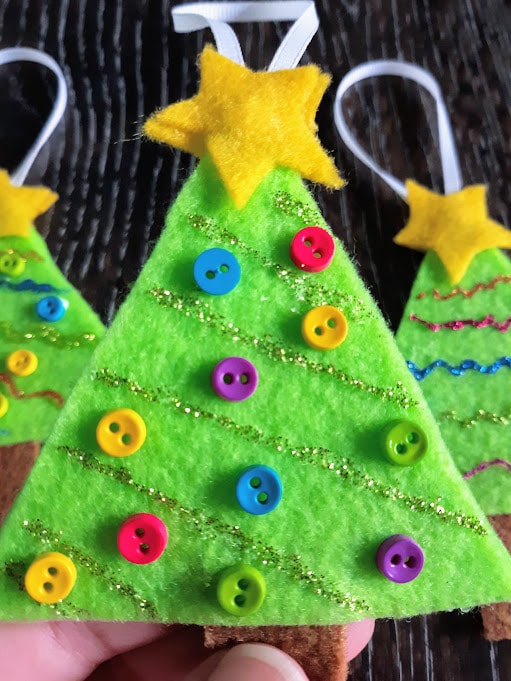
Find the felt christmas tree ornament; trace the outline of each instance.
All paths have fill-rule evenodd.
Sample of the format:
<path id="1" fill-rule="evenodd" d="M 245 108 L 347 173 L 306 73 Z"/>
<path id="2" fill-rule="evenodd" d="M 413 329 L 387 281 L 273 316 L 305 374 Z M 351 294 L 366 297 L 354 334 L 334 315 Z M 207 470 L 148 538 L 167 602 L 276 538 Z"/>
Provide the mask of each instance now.
<path id="1" fill-rule="evenodd" d="M 211 152 L 209 106 L 196 107 L 209 88 L 203 72 L 191 116 L 180 126 L 171 106 L 147 121 L 145 133 L 193 146 L 202 158 L 168 213 L 165 231 L 74 391 L 0 532 L 0 614 L 4 620 L 63 619 L 143 620 L 204 624 L 210 644 L 249 638 L 277 642 L 314 660 L 321 650 L 336 650 L 334 664 L 321 671 L 308 667 L 311 680 L 344 678 L 344 624 L 369 617 L 399 617 L 508 599 L 511 591 L 511 560 L 450 459 L 433 417 L 378 310 L 338 240 L 332 234 L 301 177 L 305 170 L 283 165 L 280 145 L 263 144 L 264 164 L 253 158 L 256 169 L 268 168 L 249 197 L 235 188 L 239 166 L 233 164 L 233 188 L 227 186 L 228 167 L 217 168 L 218 138 L 214 131 Z M 253 74 L 226 45 L 222 22 L 212 22 L 220 55 L 208 48 L 200 60 L 215 83 L 224 69 L 241 81 L 275 82 L 274 72 L 292 69 L 305 48 L 293 51 L 285 40 L 268 72 Z M 273 100 L 288 99 L 287 85 L 281 89 L 252 89 L 250 108 L 217 92 L 216 117 L 225 105 L 243 112 L 224 137 L 224 144 L 242 153 L 242 139 L 265 112 L 281 115 L 280 127 L 286 130 L 286 108 Z M 316 103 L 324 80 L 314 69 L 312 92 L 300 98 L 303 123 L 287 141 L 300 157 L 302 144 L 319 145 L 298 131 L 312 128 L 311 97 Z M 337 184 L 328 155 L 315 148 L 316 166 Z M 284 20 L 287 3 L 255 3 L 258 9 L 271 7 Z M 226 89 L 233 98 L 239 90 L 231 85 Z M 268 135 L 278 128 L 272 117 Z"/>
<path id="2" fill-rule="evenodd" d="M 5 170 L 0 170 L 0 468 L 3 474 L 0 489 L 0 524 L 25 480 L 40 450 L 40 443 L 47 438 L 72 388 L 103 332 L 103 325 L 79 294 L 69 283 L 54 263 L 43 239 L 33 226 L 34 220 L 51 207 L 58 198 L 55 193 L 44 187 L 22 186 L 28 172 L 39 151 L 59 122 L 66 105 L 66 86 L 62 72 L 53 59 L 44 53 L 26 48 L 0 50 L 0 64 L 28 61 L 44 65 L 57 75 L 58 89 L 54 107 L 40 133 L 11 178 Z"/>
<path id="3" fill-rule="evenodd" d="M 511 420 L 511 358 L 509 354 L 509 330 L 511 326 L 511 261 L 498 247 L 511 247 L 511 232 L 488 216 L 485 187 L 481 185 L 463 187 L 456 150 L 448 116 L 439 86 L 429 73 L 414 65 L 384 61 L 365 64 L 350 72 L 340 86 L 336 111 L 338 126 L 344 140 L 355 154 L 386 180 L 410 206 L 409 222 L 395 237 L 395 243 L 427 252 L 413 285 L 396 337 L 411 372 L 420 384 L 456 464 L 476 498 L 507 547 L 511 551 L 511 465 L 509 431 Z M 360 80 L 376 75 L 391 75 L 409 78 L 424 86 L 434 97 L 438 108 L 438 127 L 446 195 L 440 195 L 409 180 L 404 185 L 375 165 L 370 157 L 362 155 L 342 116 L 341 101 L 347 89 Z M 511 604 L 505 603 L 482 609 L 486 637 L 493 640 L 511 638 Z"/>

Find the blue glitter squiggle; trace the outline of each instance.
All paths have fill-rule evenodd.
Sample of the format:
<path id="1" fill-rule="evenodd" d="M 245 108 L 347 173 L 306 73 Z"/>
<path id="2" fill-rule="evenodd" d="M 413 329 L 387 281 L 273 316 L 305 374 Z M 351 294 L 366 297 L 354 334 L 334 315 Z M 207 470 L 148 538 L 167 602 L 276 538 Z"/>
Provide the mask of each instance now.
<path id="1" fill-rule="evenodd" d="M 28 291 L 36 293 L 46 293 L 50 292 L 59 293 L 65 293 L 65 290 L 58 289 L 52 285 L 45 283 L 39 284 L 32 279 L 27 279 L 15 284 L 6 279 L 0 279 L 0 288 L 4 288 L 16 292 L 24 292 Z"/>
<path id="2" fill-rule="evenodd" d="M 407 360 L 407 366 L 415 378 L 420 381 L 428 376 L 437 368 L 442 367 L 446 369 L 454 376 L 461 376 L 470 370 L 477 371 L 483 374 L 494 374 L 502 368 L 505 367 L 511 368 L 511 357 L 507 356 L 503 356 L 496 360 L 493 364 L 487 365 L 480 365 L 477 361 L 469 359 L 464 360 L 458 365 L 453 366 L 444 360 L 438 359 L 421 370 L 414 362 Z"/>

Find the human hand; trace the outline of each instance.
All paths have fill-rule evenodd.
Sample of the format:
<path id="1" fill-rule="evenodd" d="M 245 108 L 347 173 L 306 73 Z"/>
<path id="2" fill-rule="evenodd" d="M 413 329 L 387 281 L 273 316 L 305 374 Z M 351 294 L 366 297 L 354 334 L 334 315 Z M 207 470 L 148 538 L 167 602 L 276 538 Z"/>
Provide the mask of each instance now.
<path id="1" fill-rule="evenodd" d="M 220 651 L 214 653 L 203 648 L 203 634 L 200 627 L 167 626 L 154 624 L 128 623 L 39 622 L 35 623 L 0 623 L 0 662 L 1 678 L 11 681 L 206 681 L 286 681 L 307 681 L 302 669 L 288 656 L 275 648 L 259 644 L 244 644 L 236 646 L 228 652 Z M 348 625 L 347 657 L 352 660 L 365 646 L 373 633 L 374 622 L 367 621 Z"/>

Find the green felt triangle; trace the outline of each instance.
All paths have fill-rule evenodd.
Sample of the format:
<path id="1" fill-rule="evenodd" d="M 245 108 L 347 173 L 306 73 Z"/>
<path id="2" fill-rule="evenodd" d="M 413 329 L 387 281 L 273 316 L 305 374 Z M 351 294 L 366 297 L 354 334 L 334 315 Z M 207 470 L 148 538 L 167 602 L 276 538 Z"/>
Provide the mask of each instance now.
<path id="1" fill-rule="evenodd" d="M 8 409 L 0 419 L 0 447 L 25 441 L 43 441 L 48 437 L 66 399 L 105 330 L 99 319 L 54 263 L 44 241 L 32 226 L 28 237 L 14 236 L 0 236 L 0 258 L 10 254 L 25 261 L 24 270 L 18 274 L 0 267 L 0 395 L 8 400 Z M 36 311 L 37 302 L 47 296 L 56 296 L 69 303 L 66 312 L 60 320 L 53 322 L 43 321 Z M 8 368 L 7 357 L 17 350 L 28 350 L 37 356 L 37 369 L 30 375 L 22 376 L 13 374 Z"/>
<path id="2" fill-rule="evenodd" d="M 289 241 L 306 223 L 326 226 L 297 173 L 280 168 L 267 175 L 244 209 L 236 211 L 208 158 L 202 160 L 169 212 L 166 230 L 68 403 L 0 534 L 0 612 L 3 619 L 81 618 L 133 620 L 144 619 L 205 624 L 338 624 L 367 617 L 402 616 L 507 599 L 511 589 L 511 561 L 455 468 L 421 394 L 379 312 L 338 241 L 332 266 L 314 275 L 295 269 L 289 257 Z M 44 551 L 58 551 L 70 557 L 78 570 L 73 592 L 61 603 L 40 606 L 23 591 L 23 575 L 33 560 Z M 116 543 L 118 528 L 129 515 L 144 512 L 159 516 L 168 528 L 169 542 L 161 558 L 148 565 L 131 564 L 119 554 Z M 225 612 L 217 600 L 216 587 L 220 573 L 241 561 L 258 570 L 266 582 L 266 600 L 256 612 L 242 619 Z M 121 459 L 104 454 L 96 441 L 96 425 L 108 411 L 119 408 L 133 408 L 147 424 L 147 438 L 137 453 Z M 253 464 L 264 464 L 278 471 L 283 483 L 283 499 L 273 512 L 258 516 L 244 512 L 235 499 L 235 483 L 242 470 Z M 375 552 L 382 541 L 398 532 L 412 536 L 425 550 L 425 567 L 415 581 L 400 585 L 385 578 L 375 567 Z M 195 258 L 214 245 L 233 252 L 242 269 L 240 284 L 228 295 L 211 296 L 198 289 L 192 274 Z M 381 430 L 396 419 L 412 419 L 429 434 L 429 453 L 414 467 L 393 466 L 383 455 Z M 260 385 L 250 399 L 237 403 L 221 400 L 212 390 L 209 377 L 215 364 L 231 354 L 246 357 L 258 368 Z M 302 341 L 301 319 L 308 310 L 327 302 L 343 310 L 349 325 L 347 340 L 333 351 L 315 351 Z"/>
<path id="3" fill-rule="evenodd" d="M 461 473 L 465 474 L 472 491 L 488 515 L 511 513 L 511 463 L 510 440 L 511 416 L 511 359 L 510 355 L 511 293 L 511 261 L 499 249 L 488 249 L 474 258 L 466 275 L 456 288 L 451 285 L 444 267 L 434 253 L 428 253 L 419 270 L 397 334 L 397 342 L 406 359 L 423 369 L 440 359 L 457 368 L 466 360 L 474 360 L 480 366 L 490 368 L 481 370 L 451 371 L 443 366 L 432 369 L 428 376 L 420 379 L 421 388 L 437 420 L 443 436 Z M 455 322 L 458 329 L 449 328 Z"/>

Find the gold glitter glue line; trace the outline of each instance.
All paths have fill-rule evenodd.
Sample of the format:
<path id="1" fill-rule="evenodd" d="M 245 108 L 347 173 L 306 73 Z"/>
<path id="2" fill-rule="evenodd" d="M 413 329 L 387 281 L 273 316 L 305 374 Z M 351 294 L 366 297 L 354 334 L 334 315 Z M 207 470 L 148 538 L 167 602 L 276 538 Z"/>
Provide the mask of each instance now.
<path id="1" fill-rule="evenodd" d="M 394 387 L 384 388 L 366 383 L 361 380 L 351 376 L 331 364 L 327 365 L 311 360 L 303 353 L 298 353 L 281 345 L 270 334 L 265 334 L 260 337 L 251 336 L 243 333 L 236 327 L 222 316 L 211 311 L 208 303 L 190 296 L 181 296 L 159 287 L 155 287 L 146 292 L 155 298 L 159 305 L 180 311 L 228 337 L 234 342 L 244 344 L 261 352 L 271 359 L 314 372 L 319 375 L 329 376 L 345 384 L 367 393 L 385 401 L 394 402 L 404 409 L 417 405 L 416 401 L 409 397 L 406 387 L 399 380 Z"/>
<path id="2" fill-rule="evenodd" d="M 239 424 L 229 417 L 212 413 L 186 403 L 176 395 L 162 387 L 154 388 L 142 387 L 135 381 L 120 376 L 105 368 L 92 375 L 93 380 L 97 380 L 112 388 L 125 388 L 132 394 L 157 404 L 172 404 L 176 409 L 177 413 L 189 416 L 195 419 L 209 420 L 224 429 L 232 432 L 249 443 L 261 444 L 287 456 L 295 458 L 303 463 L 317 467 L 356 487 L 389 500 L 400 502 L 413 512 L 425 514 L 447 523 L 471 530 L 483 536 L 487 533 L 479 520 L 460 511 L 448 511 L 443 506 L 441 496 L 432 502 L 418 496 L 406 494 L 394 487 L 390 487 L 356 467 L 352 461 L 344 456 L 336 458 L 332 451 L 323 447 L 294 446 L 283 436 L 268 436 L 256 426 Z"/>
<path id="3" fill-rule="evenodd" d="M 63 601 L 53 604 L 37 604 L 43 608 L 49 608 L 55 611 L 56 614 L 67 619 L 93 619 L 90 612 L 75 605 L 66 598 L 65 604 Z M 25 592 L 24 581 L 24 577 L 28 566 L 22 561 L 8 560 L 3 567 L 3 572 L 11 579 L 15 582 L 20 591 Z"/>
<path id="4" fill-rule="evenodd" d="M 95 346 L 98 341 L 97 334 L 85 332 L 74 336 L 66 336 L 53 327 L 45 325 L 39 325 L 27 331 L 20 331 L 16 329 L 7 321 L 0 321 L 0 335 L 10 342 L 23 343 L 30 341 L 40 341 L 57 348 L 66 350 L 78 348 L 85 345 L 90 346 Z"/>
<path id="5" fill-rule="evenodd" d="M 21 251 L 17 249 L 8 249 L 6 250 L 0 250 L 0 256 L 7 255 L 15 255 L 21 258 L 26 261 L 27 260 L 31 260 L 37 262 L 44 262 L 44 260 L 37 252 L 32 250 L 28 251 Z"/>
<path id="6" fill-rule="evenodd" d="M 511 408 L 508 408 L 506 414 L 501 415 L 489 412 L 483 409 L 480 409 L 470 417 L 466 418 L 461 418 L 455 410 L 443 413 L 440 417 L 443 420 L 449 420 L 454 422 L 465 428 L 470 428 L 480 423 L 484 422 L 496 425 L 508 426 L 511 422 Z"/>
<path id="7" fill-rule="evenodd" d="M 206 540 L 217 540 L 220 535 L 242 551 L 251 553 L 260 565 L 275 569 L 310 587 L 314 594 L 353 612 L 363 612 L 368 610 L 368 605 L 364 600 L 340 591 L 333 582 L 323 575 L 319 575 L 302 563 L 300 556 L 289 556 L 276 548 L 245 534 L 239 526 L 226 524 L 214 517 L 208 516 L 201 510 L 183 506 L 179 501 L 162 492 L 139 483 L 134 480 L 129 469 L 123 466 L 117 468 L 101 462 L 91 454 L 80 449 L 60 445 L 56 450 L 64 452 L 86 469 L 94 471 L 128 487 L 148 497 L 186 522 Z"/>
<path id="8" fill-rule="evenodd" d="M 46 398 L 56 403 L 58 407 L 63 407 L 64 403 L 64 398 L 59 392 L 51 390 L 45 390 L 27 393 L 17 388 L 13 379 L 8 373 L 0 373 L 0 384 L 3 383 L 8 389 L 12 397 L 16 399 L 25 399 Z"/>
<path id="9" fill-rule="evenodd" d="M 275 273 L 283 283 L 293 290 L 299 300 L 303 300 L 313 307 L 328 304 L 335 306 L 348 314 L 351 320 L 360 320 L 364 318 L 374 318 L 373 314 L 367 310 L 365 303 L 360 299 L 348 294 L 344 294 L 336 290 L 332 290 L 315 280 L 309 275 L 303 273 L 295 274 L 286 267 L 269 259 L 257 250 L 244 242 L 227 229 L 216 224 L 214 220 L 203 216 L 190 214 L 188 218 L 191 225 L 211 240 L 224 245 L 234 246 L 247 253 L 268 269 Z"/>
<path id="10" fill-rule="evenodd" d="M 471 298 L 477 293 L 484 290 L 493 290 L 499 284 L 507 284 L 511 283 L 511 275 L 499 275 L 487 282 L 480 282 L 470 289 L 462 289 L 460 286 L 455 288 L 445 295 L 441 294 L 438 289 L 433 289 L 431 295 L 437 300 L 443 301 L 448 300 L 456 296 L 460 295 L 466 298 Z M 417 299 L 424 299 L 428 294 L 428 292 L 422 292 L 417 295 Z"/>
<path id="11" fill-rule="evenodd" d="M 110 591 L 114 592 L 131 600 L 133 604 L 147 615 L 149 620 L 160 620 L 156 606 L 148 600 L 142 597 L 132 585 L 120 581 L 106 566 L 84 553 L 78 548 L 63 540 L 61 532 L 55 532 L 45 527 L 40 520 L 30 521 L 25 520 L 22 525 L 25 530 L 45 544 L 53 545 L 85 568 L 93 577 L 97 577 L 108 584 Z"/>

